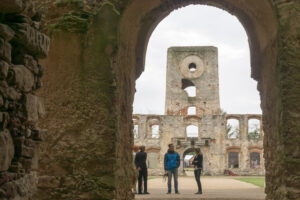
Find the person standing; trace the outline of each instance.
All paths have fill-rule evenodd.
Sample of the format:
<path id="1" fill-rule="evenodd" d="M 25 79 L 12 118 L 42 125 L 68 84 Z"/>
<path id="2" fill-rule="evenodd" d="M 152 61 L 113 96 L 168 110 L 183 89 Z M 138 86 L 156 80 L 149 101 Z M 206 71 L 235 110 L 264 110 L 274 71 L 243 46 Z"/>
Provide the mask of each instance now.
<path id="1" fill-rule="evenodd" d="M 137 153 L 135 159 L 135 163 L 136 167 L 139 172 L 138 181 L 138 194 L 150 194 L 147 191 L 147 175 L 148 177 L 147 170 L 146 160 L 147 158 L 147 153 L 145 151 L 145 146 L 140 146 L 140 152 Z M 142 193 L 142 181 L 144 181 L 144 193 Z"/>
<path id="2" fill-rule="evenodd" d="M 194 193 L 197 194 L 202 194 L 202 188 L 200 180 L 200 176 L 203 166 L 203 156 L 200 150 L 200 148 L 195 148 L 195 154 L 196 154 L 193 161 L 192 160 L 192 164 L 193 164 L 195 168 L 194 169 L 194 174 L 197 184 L 198 188 L 198 192 Z"/>
<path id="3" fill-rule="evenodd" d="M 173 144 L 169 144 L 168 146 L 169 148 L 167 153 L 165 154 L 164 159 L 164 168 L 166 172 L 168 175 L 168 190 L 167 194 L 171 194 L 171 188 L 172 174 L 174 177 L 174 183 L 175 193 L 178 194 L 179 194 L 178 187 L 178 168 L 180 165 L 180 157 L 178 153 L 174 151 L 174 146 Z"/>

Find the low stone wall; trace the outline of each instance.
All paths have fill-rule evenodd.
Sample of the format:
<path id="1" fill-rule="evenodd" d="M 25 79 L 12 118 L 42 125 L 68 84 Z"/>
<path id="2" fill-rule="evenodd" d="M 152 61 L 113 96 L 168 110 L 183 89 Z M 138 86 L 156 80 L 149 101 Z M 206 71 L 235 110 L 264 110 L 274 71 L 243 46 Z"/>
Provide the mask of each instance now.
<path id="1" fill-rule="evenodd" d="M 39 145 L 43 138 L 43 133 L 38 127 L 37 120 L 44 115 L 44 109 L 42 100 L 34 92 L 42 86 L 41 79 L 43 73 L 43 69 L 36 59 L 45 57 L 48 53 L 50 41 L 48 37 L 39 31 L 39 18 L 32 5 L 29 1 L 7 0 L 0 0 L 0 13 L 1 17 L 0 22 L 0 199 L 30 199 L 37 185 L 37 175 L 39 151 Z"/>

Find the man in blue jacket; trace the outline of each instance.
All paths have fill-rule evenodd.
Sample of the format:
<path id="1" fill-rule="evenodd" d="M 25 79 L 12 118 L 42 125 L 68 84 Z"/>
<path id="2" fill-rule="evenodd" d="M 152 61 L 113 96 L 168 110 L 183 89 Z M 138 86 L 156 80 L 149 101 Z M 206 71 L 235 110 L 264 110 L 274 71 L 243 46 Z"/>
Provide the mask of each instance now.
<path id="1" fill-rule="evenodd" d="M 169 144 L 168 146 L 169 148 L 167 153 L 165 154 L 164 159 L 164 166 L 165 170 L 168 175 L 168 190 L 167 194 L 171 194 L 171 185 L 172 175 L 174 175 L 174 183 L 175 193 L 178 194 L 179 194 L 178 187 L 178 168 L 180 165 L 180 157 L 178 153 L 174 151 L 174 146 L 173 144 Z"/>

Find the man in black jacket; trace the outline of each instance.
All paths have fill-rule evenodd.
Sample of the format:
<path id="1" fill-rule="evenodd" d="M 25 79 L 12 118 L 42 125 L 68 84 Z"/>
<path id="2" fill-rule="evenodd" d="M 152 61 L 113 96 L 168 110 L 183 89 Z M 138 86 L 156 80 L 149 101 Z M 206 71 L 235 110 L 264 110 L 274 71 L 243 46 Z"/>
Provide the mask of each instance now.
<path id="1" fill-rule="evenodd" d="M 135 159 L 135 163 L 136 167 L 139 172 L 138 181 L 138 194 L 143 194 L 142 191 L 142 181 L 144 181 L 144 194 L 150 194 L 147 191 L 147 164 L 146 166 L 147 153 L 145 151 L 145 146 L 140 146 L 140 152 L 137 153 Z"/>

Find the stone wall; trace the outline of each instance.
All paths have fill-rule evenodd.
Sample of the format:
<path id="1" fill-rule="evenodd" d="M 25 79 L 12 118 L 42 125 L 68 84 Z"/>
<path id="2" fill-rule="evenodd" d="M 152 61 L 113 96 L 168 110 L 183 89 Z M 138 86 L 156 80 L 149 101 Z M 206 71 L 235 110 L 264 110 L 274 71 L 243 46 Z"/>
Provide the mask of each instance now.
<path id="1" fill-rule="evenodd" d="M 119 3 L 104 3 L 93 1 L 53 1 L 49 6 L 46 2 L 40 6 L 48 8 L 43 19 L 51 38 L 51 48 L 48 58 L 40 61 L 45 67 L 43 81 L 44 85 L 38 94 L 45 99 L 46 116 L 41 122 L 41 127 L 46 130 L 45 138 L 48 142 L 41 144 L 41 153 L 38 191 L 34 198 L 39 200 L 44 199 L 113 199 L 119 195 L 119 199 L 127 199 L 134 198 L 130 188 L 134 181 L 133 172 L 131 149 L 133 142 L 131 134 L 131 117 L 123 114 L 132 112 L 129 101 L 132 97 L 119 96 L 117 89 L 121 87 L 116 77 L 120 72 L 116 66 L 116 59 L 118 24 L 122 10 Z M 127 105 L 122 107 L 118 104 Z"/>
<path id="2" fill-rule="evenodd" d="M 180 154 L 181 158 L 180 174 L 183 174 L 183 160 L 186 151 L 194 148 L 195 147 L 200 147 L 204 156 L 204 174 L 209 175 L 223 175 L 225 170 L 230 170 L 239 175 L 263 175 L 265 174 L 263 154 L 263 142 L 264 134 L 261 127 L 259 138 L 249 138 L 248 133 L 248 120 L 254 118 L 261 120 L 261 115 L 206 115 L 202 116 L 192 115 L 188 116 L 172 115 L 136 115 L 133 116 L 135 126 L 137 124 L 137 136 L 133 142 L 137 145 L 145 145 L 147 154 L 157 153 L 157 167 L 152 169 L 150 161 L 148 158 L 149 174 L 156 175 L 162 175 L 164 172 L 163 162 L 164 164 L 164 156 L 168 149 L 168 144 L 173 143 L 175 144 L 175 150 Z M 233 117 L 239 120 L 240 125 L 239 130 L 239 137 L 234 139 L 228 138 L 227 136 L 226 119 L 234 118 Z M 239 168 L 228 168 L 228 153 L 233 149 L 239 153 Z M 260 155 L 260 168 L 250 168 L 250 152 L 258 152 Z M 187 136 L 186 127 L 191 124 L 198 127 L 198 137 L 194 137 L 192 138 Z M 151 128 L 153 119 L 158 121 L 157 125 L 159 125 L 159 134 L 158 138 L 152 136 Z"/>
<path id="3" fill-rule="evenodd" d="M 300 48 L 299 31 L 300 26 L 299 22 L 300 18 L 299 13 L 300 4 L 299 1 L 281 0 L 272 0 L 273 3 L 276 8 L 278 23 L 278 42 L 273 45 L 278 45 L 278 52 L 272 55 L 269 50 L 273 46 L 269 46 L 264 55 L 277 56 L 277 62 L 264 62 L 264 69 L 261 74 L 262 79 L 259 83 L 259 88 L 261 95 L 262 103 L 262 107 L 264 115 L 263 119 L 266 135 L 264 143 L 265 149 L 266 171 L 266 187 L 267 199 L 273 200 L 290 199 L 300 199 L 300 176 L 299 172 L 300 164 L 300 146 L 299 148 L 300 139 L 299 135 L 300 129 L 300 108 L 299 104 L 300 100 L 300 67 L 300 62 L 299 58 Z"/>
<path id="4" fill-rule="evenodd" d="M 44 70 L 37 60 L 44 57 L 48 54 L 50 39 L 40 31 L 40 19 L 35 11 L 31 2 L 14 0 L 1 0 L 0 3 L 0 105 L 0 121 L 1 125 L 0 130 L 0 199 L 30 199 L 36 190 L 39 153 L 39 146 L 43 138 L 43 133 L 38 126 L 37 122 L 45 113 L 43 102 L 41 98 L 36 95 L 36 91 L 42 86 L 41 79 Z"/>

